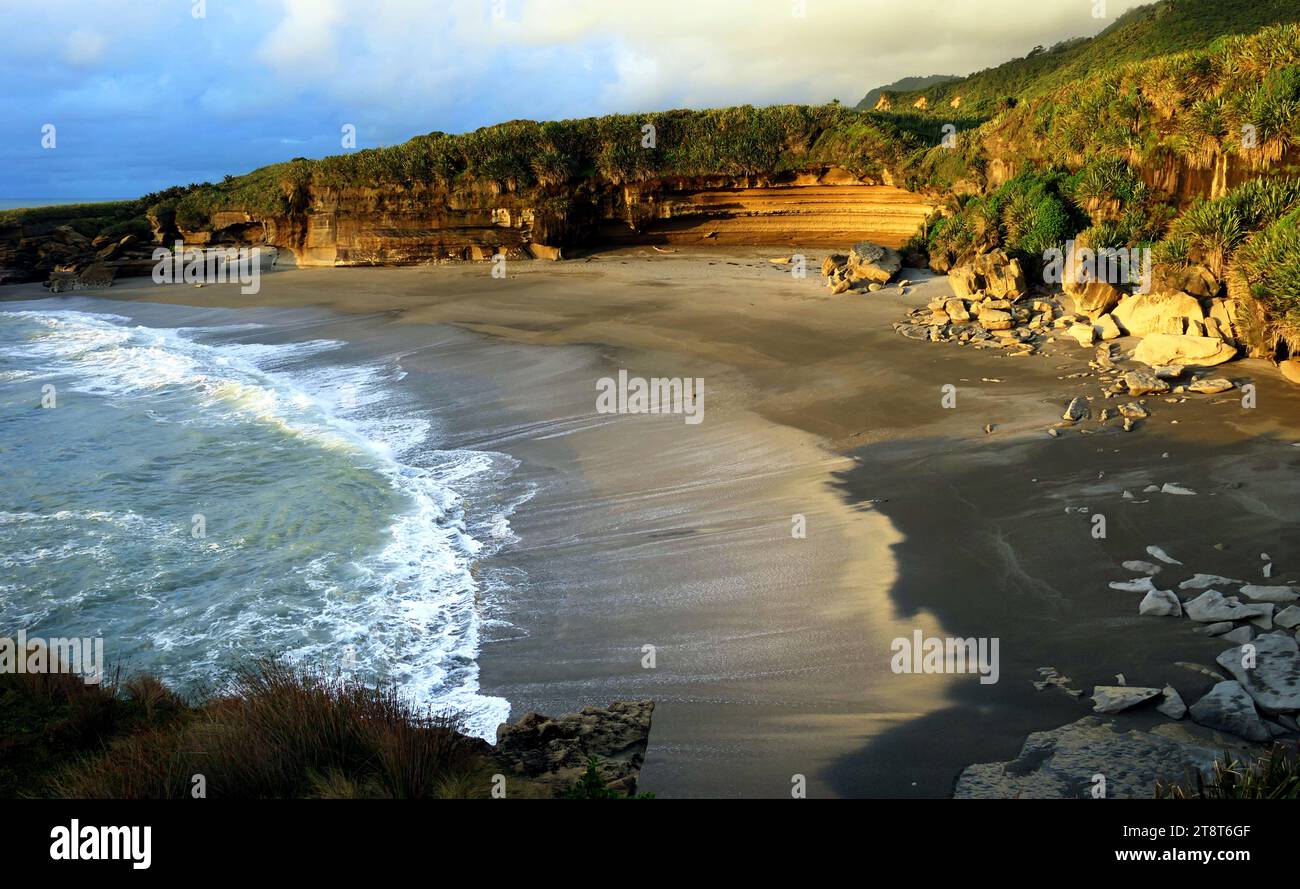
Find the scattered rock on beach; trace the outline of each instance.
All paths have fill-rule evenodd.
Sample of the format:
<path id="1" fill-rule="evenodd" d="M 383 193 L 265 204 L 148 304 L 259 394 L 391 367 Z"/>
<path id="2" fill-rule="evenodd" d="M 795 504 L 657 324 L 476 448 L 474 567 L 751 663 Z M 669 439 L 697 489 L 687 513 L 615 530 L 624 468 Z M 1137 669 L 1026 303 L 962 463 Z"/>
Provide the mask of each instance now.
<path id="1" fill-rule="evenodd" d="M 1149 576 L 1127 581 L 1113 581 L 1108 584 L 1109 588 L 1122 592 L 1143 593 L 1150 593 L 1156 590 L 1153 579 Z"/>
<path id="2" fill-rule="evenodd" d="M 1210 728 L 1228 732 L 1253 741 L 1267 741 L 1271 735 L 1255 708 L 1253 700 L 1238 681 L 1228 680 L 1216 684 L 1213 689 L 1191 707 L 1189 713 L 1195 722 Z"/>
<path id="3" fill-rule="evenodd" d="M 1286 604 L 1295 602 L 1300 596 L 1293 587 L 1286 585 L 1265 586 L 1250 584 L 1245 584 L 1240 590 L 1241 595 L 1259 601 Z"/>
<path id="4" fill-rule="evenodd" d="M 1076 421 L 1087 418 L 1090 413 L 1090 409 L 1087 400 L 1080 397 L 1076 397 L 1070 401 L 1062 416 L 1064 420 Z"/>
<path id="5" fill-rule="evenodd" d="M 1092 324 L 1080 323 L 1075 323 L 1065 330 L 1065 334 L 1073 338 L 1082 346 L 1092 346 L 1096 339 L 1096 329 Z"/>
<path id="6" fill-rule="evenodd" d="M 847 261 L 850 277 L 855 281 L 864 281 L 886 284 L 902 268 L 902 255 L 896 250 L 866 241 L 854 244 Z"/>
<path id="7" fill-rule="evenodd" d="M 1162 567 L 1149 562 L 1138 560 L 1130 560 L 1122 563 L 1122 567 L 1127 570 L 1154 576 L 1162 571 Z"/>
<path id="8" fill-rule="evenodd" d="M 1152 590 L 1146 594 L 1139 605 L 1139 616 L 1163 616 L 1182 617 L 1182 611 L 1181 600 L 1171 591 Z"/>
<path id="9" fill-rule="evenodd" d="M 1093 713 L 1117 713 L 1131 708 L 1161 694 L 1161 689 L 1142 687 L 1116 686 L 1095 686 L 1092 698 L 1094 704 Z"/>
<path id="10" fill-rule="evenodd" d="M 1213 586 L 1236 585 L 1244 582 L 1216 575 L 1197 573 L 1191 578 L 1180 583 L 1178 589 L 1189 590 L 1203 590 Z"/>
<path id="11" fill-rule="evenodd" d="M 1271 620 L 1274 606 L 1270 604 L 1243 604 L 1235 597 L 1225 597 L 1216 590 L 1207 590 L 1199 596 L 1185 603 L 1184 608 L 1190 620 L 1202 623 L 1210 623 L 1223 621 L 1249 620 L 1254 621 L 1267 617 Z"/>
<path id="12" fill-rule="evenodd" d="M 1170 718 L 1176 720 L 1182 719 L 1187 714 L 1187 708 L 1180 694 L 1170 685 L 1166 685 L 1162 690 L 1162 702 L 1156 707 L 1157 711 Z"/>
<path id="13" fill-rule="evenodd" d="M 1260 708 L 1269 713 L 1300 711 L 1300 648 L 1295 637 L 1289 634 L 1269 633 L 1257 637 L 1250 644 L 1253 650 L 1248 651 L 1241 646 L 1228 649 L 1217 657 L 1217 663 L 1228 671 Z M 1243 666 L 1243 661 L 1252 662 L 1252 667 Z"/>
<path id="14" fill-rule="evenodd" d="M 1134 396 L 1140 396 L 1152 394 L 1163 394 L 1169 391 L 1170 387 L 1168 383 L 1149 371 L 1140 369 L 1129 371 L 1124 375 L 1123 382 L 1129 393 Z"/>
<path id="15" fill-rule="evenodd" d="M 1225 378 L 1216 378 L 1212 379 L 1204 379 L 1195 381 L 1187 386 L 1187 390 L 1194 393 L 1211 395 L 1221 393 L 1235 388 L 1235 384 L 1231 381 Z"/>
<path id="16" fill-rule="evenodd" d="M 1165 564 L 1176 565 L 1180 566 L 1184 563 L 1175 559 L 1159 546 L 1151 545 L 1146 548 L 1147 553 Z"/>

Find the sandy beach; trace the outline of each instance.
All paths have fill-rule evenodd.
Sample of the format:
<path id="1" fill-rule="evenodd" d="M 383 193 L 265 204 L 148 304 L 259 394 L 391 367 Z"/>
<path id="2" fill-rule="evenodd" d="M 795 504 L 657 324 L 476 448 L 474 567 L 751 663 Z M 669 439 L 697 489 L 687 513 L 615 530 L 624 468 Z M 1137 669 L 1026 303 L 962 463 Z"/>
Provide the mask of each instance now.
<path id="1" fill-rule="evenodd" d="M 363 330 L 373 349 L 390 351 L 438 406 L 446 446 L 507 452 L 536 491 L 510 518 L 517 540 L 484 565 L 496 576 L 480 663 L 483 691 L 509 699 L 514 717 L 533 709 L 552 714 L 622 698 L 654 698 L 658 703 L 641 786 L 664 796 L 787 796 L 800 775 L 812 796 L 944 797 L 965 764 L 1012 758 L 1029 732 L 1067 723 L 1088 713 L 1091 702 L 1032 687 L 1040 667 L 1053 665 L 1083 689 L 1123 673 L 1131 685 L 1173 685 L 1190 701 L 1213 683 L 1174 662 L 1211 663 L 1224 644 L 1193 633 L 1186 623 L 1137 617 L 1135 603 L 1106 584 L 1128 576 L 1118 565 L 1156 543 L 1201 571 L 1257 578 L 1261 551 L 1270 552 L 1284 582 L 1294 580 L 1300 541 L 1296 512 L 1300 394 L 1264 362 L 1241 361 L 1223 367 L 1229 377 L 1257 384 L 1258 407 L 1246 409 L 1235 392 L 1164 405 L 1136 432 L 1045 435 L 1071 397 L 1097 391 L 1085 376 L 1091 351 L 1063 341 L 1028 359 L 904 339 L 889 328 L 906 310 L 949 292 L 948 279 L 906 269 L 912 288 L 832 297 L 814 272 L 821 255 L 808 255 L 809 277 L 798 279 L 754 250 L 656 252 L 636 247 L 556 263 L 512 262 L 504 279 L 492 278 L 488 264 L 374 269 L 288 269 L 266 274 L 258 294 L 243 295 L 236 286 L 166 287 L 135 279 L 73 297 L 235 308 L 320 311 L 340 339 Z M 619 372 L 705 379 L 704 422 L 692 426 L 679 417 L 596 414 L 596 380 Z M 891 671 L 891 642 L 919 630 L 926 636 L 997 637 L 1001 650 L 1000 681 L 982 685 L 976 676 L 900 675 Z M 1143 487 L 1170 481 L 1196 489 L 1196 496 L 1141 495 Z M 0 288 L 0 300 L 40 299 L 39 285 Z M 1106 539 L 1092 537 L 1090 515 L 1109 519 Z M 956 386 L 956 408 L 940 404 L 944 385 Z M 806 536 L 791 535 L 796 517 L 804 517 Z"/>

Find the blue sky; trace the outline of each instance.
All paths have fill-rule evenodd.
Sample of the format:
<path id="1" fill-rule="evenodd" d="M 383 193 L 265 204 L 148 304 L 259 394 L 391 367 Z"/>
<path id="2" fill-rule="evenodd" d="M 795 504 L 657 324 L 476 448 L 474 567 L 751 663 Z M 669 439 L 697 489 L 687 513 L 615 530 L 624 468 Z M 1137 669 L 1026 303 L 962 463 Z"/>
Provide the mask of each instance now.
<path id="1" fill-rule="evenodd" d="M 840 100 L 853 104 L 870 88 L 910 74 L 969 73 L 1070 36 L 1095 33 L 1139 0 L 1105 0 L 1105 17 L 1094 17 L 1092 0 L 619 0 L 0 0 L 0 106 L 0 200 L 96 200 L 136 196 L 168 185 L 211 180 L 296 156 L 316 157 L 340 152 L 342 125 L 356 126 L 358 148 L 390 144 L 433 130 L 458 132 L 513 118 L 549 119 L 668 108 Z M 54 148 L 42 147 L 42 127 L 54 125 Z"/>

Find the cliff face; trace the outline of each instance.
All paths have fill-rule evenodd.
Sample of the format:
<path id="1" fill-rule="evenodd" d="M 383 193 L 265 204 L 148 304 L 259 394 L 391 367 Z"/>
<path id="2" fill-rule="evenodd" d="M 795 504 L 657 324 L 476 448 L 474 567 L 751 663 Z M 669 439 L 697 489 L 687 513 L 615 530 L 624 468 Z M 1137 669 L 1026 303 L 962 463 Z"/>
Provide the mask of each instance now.
<path id="1" fill-rule="evenodd" d="M 455 259 L 484 259 L 496 253 L 557 258 L 557 248 L 631 244 L 711 244 L 731 246 L 837 246 L 865 239 L 894 246 L 904 243 L 921 225 L 932 208 L 924 197 L 876 180 L 860 178 L 829 166 L 784 176 L 679 178 L 577 189 L 559 193 L 538 189 L 512 191 L 480 186 L 452 191 L 426 187 L 309 189 L 301 213 L 267 216 L 235 210 L 213 214 L 211 232 L 180 232 L 188 244 L 227 243 L 274 246 L 291 252 L 301 266 L 401 265 Z"/>

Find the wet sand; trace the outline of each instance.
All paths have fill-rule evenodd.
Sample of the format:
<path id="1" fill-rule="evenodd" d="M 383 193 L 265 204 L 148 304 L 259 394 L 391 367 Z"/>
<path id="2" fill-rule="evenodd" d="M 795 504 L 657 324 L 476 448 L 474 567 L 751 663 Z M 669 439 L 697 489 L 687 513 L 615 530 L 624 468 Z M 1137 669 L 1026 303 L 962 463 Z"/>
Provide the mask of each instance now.
<path id="1" fill-rule="evenodd" d="M 947 289 L 944 278 L 924 282 L 910 292 L 831 297 L 815 275 L 821 255 L 809 256 L 809 277 L 799 281 L 755 251 L 657 253 L 637 248 L 559 263 L 514 263 L 501 281 L 484 266 L 276 271 L 263 277 L 261 293 L 242 296 L 235 287 L 167 288 L 124 282 L 93 295 L 192 305 L 318 307 L 422 332 L 456 328 L 489 337 L 430 333 L 428 349 L 404 351 L 402 363 L 445 400 L 449 446 L 497 449 L 518 457 L 538 492 L 511 520 L 520 541 L 495 557 L 490 569 L 509 579 L 485 606 L 499 618 L 480 654 L 483 690 L 510 699 L 516 716 L 529 709 L 556 712 L 627 696 L 659 700 L 642 784 L 664 796 L 788 796 L 793 775 L 805 775 L 810 796 L 946 796 L 962 765 L 1013 756 L 1028 732 L 1066 723 L 1088 712 L 1088 702 L 1031 687 L 1039 666 L 1054 665 L 1084 688 L 1123 672 L 1130 684 L 1173 683 L 1190 701 L 1210 683 L 1173 662 L 1211 663 L 1222 645 L 1194 634 L 1188 623 L 1137 617 L 1135 597 L 1107 589 L 1107 581 L 1129 577 L 1118 565 L 1158 543 L 1197 571 L 1258 578 L 1260 551 L 1272 554 L 1282 582 L 1295 577 L 1300 540 L 1296 511 L 1300 395 L 1262 361 L 1229 364 L 1225 374 L 1257 382 L 1258 408 L 1243 409 L 1234 393 L 1164 406 L 1139 431 L 1045 436 L 1070 396 L 1097 393 L 1096 381 L 1059 379 L 1085 369 L 1091 351 L 1059 343 L 1044 357 L 1020 358 L 900 338 L 888 324 Z M 705 421 L 694 427 L 678 416 L 601 416 L 594 412 L 596 381 L 623 368 L 633 375 L 705 378 Z M 897 675 L 890 670 L 890 643 L 919 629 L 926 635 L 999 638 L 1001 681 L 985 686 L 972 676 Z M 1120 493 L 1168 481 L 1186 483 L 1198 496 L 1143 495 L 1125 502 Z M 1089 516 L 1107 515 L 1108 538 L 1093 539 Z M 0 289 L 5 299 L 41 296 L 39 287 Z M 940 406 L 944 384 L 957 386 L 957 408 Z M 794 515 L 806 517 L 806 539 L 790 535 Z M 655 667 L 642 666 L 647 646 L 654 646 Z M 490 382 L 465 389 L 460 377 Z"/>

